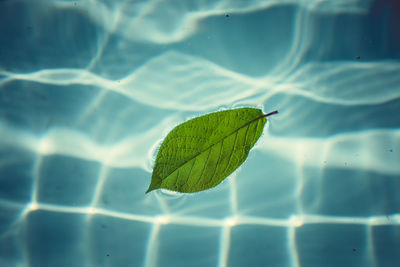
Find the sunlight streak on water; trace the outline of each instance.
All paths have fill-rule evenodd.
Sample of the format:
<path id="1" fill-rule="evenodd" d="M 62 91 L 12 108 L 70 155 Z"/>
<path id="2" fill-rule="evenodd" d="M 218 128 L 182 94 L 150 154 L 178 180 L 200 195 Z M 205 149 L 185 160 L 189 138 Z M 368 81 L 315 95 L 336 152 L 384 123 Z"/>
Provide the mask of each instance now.
<path id="1" fill-rule="evenodd" d="M 0 10 L 27 16 L 17 21 L 4 12 L 0 14 L 2 36 L 7 36 L 0 58 L 0 248 L 0 266 L 192 266 L 194 262 L 207 266 L 260 266 L 266 262 L 278 264 L 270 266 L 321 266 L 327 259 L 338 266 L 378 266 L 398 257 L 400 217 L 400 119 L 396 115 L 400 109 L 400 61 L 385 50 L 391 43 L 370 45 L 368 30 L 362 23 L 377 17 L 367 15 L 375 4 L 372 0 L 304 1 L 184 1 L 179 3 L 171 1 L 59 1 L 42 1 L 36 7 L 27 1 L 1 1 Z M 197 194 L 183 194 L 162 190 L 145 194 L 158 148 L 163 139 L 172 128 L 186 120 L 208 112 L 243 106 L 259 107 L 265 112 L 279 109 L 279 114 L 269 118 L 263 134 L 243 166 L 217 187 Z"/>

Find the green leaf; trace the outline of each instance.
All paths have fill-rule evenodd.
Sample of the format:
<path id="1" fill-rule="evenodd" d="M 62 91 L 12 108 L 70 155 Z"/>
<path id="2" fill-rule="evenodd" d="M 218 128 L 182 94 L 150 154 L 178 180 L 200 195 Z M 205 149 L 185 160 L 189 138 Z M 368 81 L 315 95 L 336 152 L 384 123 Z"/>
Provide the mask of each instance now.
<path id="1" fill-rule="evenodd" d="M 254 145 L 261 135 L 268 116 L 277 113 L 277 111 L 264 115 L 260 109 L 250 108 L 240 108 L 212 113 L 192 119 L 177 126 L 169 133 L 161 145 L 154 165 L 151 183 L 146 193 L 156 189 L 162 188 L 183 193 L 192 193 L 208 189 L 216 186 L 241 165 L 246 159 L 250 150 Z"/>

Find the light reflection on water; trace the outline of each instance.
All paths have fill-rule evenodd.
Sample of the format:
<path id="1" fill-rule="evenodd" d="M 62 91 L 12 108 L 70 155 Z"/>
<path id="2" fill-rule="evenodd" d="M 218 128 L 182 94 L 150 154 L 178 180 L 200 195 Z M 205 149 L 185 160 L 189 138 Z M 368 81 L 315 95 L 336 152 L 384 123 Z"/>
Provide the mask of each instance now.
<path id="1" fill-rule="evenodd" d="M 400 248 L 400 116 L 400 66 L 394 29 L 388 26 L 395 20 L 388 7 L 372 1 L 182 1 L 43 1 L 34 5 L 28 1 L 0 1 L 0 34 L 7 37 L 0 46 L 0 69 L 0 266 L 265 266 L 374 266 L 395 266 Z M 279 114 L 269 120 L 262 136 L 244 165 L 216 188 L 195 194 L 186 195 L 163 190 L 145 194 L 151 178 L 152 165 L 160 143 L 170 130 L 183 121 L 208 112 L 243 106 L 259 107 L 266 111 L 279 110 Z"/>

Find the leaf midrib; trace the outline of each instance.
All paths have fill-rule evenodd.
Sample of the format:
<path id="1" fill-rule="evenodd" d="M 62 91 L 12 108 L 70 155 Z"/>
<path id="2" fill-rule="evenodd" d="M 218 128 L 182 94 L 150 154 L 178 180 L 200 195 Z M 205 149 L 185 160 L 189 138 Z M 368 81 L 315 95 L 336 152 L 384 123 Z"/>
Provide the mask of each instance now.
<path id="1" fill-rule="evenodd" d="M 161 178 L 161 182 L 166 179 L 177 170 L 183 166 L 190 161 L 197 157 L 201 154 L 212 148 L 212 147 L 221 142 L 225 139 L 241 129 L 254 122 L 265 117 L 265 115 L 260 115 L 262 116 L 257 117 L 241 126 L 229 134 L 220 139 L 219 141 L 211 145 L 198 153 L 186 161 L 184 162 L 163 178 Z M 234 148 L 233 149 L 234 151 Z"/>

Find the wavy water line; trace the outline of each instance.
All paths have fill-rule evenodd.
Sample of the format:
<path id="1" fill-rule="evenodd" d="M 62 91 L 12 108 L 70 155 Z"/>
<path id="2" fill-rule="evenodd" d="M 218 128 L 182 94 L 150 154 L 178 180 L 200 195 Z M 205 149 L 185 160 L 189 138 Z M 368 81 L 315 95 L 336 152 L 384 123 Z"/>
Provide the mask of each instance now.
<path id="1" fill-rule="evenodd" d="M 201 196 L 193 202 L 188 201 L 187 196 L 176 196 L 185 206 L 176 210 L 176 201 L 167 201 L 165 196 L 158 193 L 153 197 L 138 201 L 145 207 L 161 206 L 161 215 L 142 215 L 138 213 L 122 212 L 99 207 L 108 179 L 114 178 L 108 171 L 114 168 L 138 168 L 149 173 L 157 145 L 173 126 L 184 119 L 181 111 L 208 111 L 236 103 L 240 105 L 251 103 L 261 107 L 275 96 L 282 95 L 284 99 L 281 107 L 287 110 L 280 119 L 282 124 L 293 124 L 295 119 L 286 103 L 297 105 L 285 99 L 296 97 L 309 99 L 323 108 L 324 104 L 347 106 L 378 105 L 400 98 L 400 64 L 394 61 L 358 62 L 347 61 L 324 63 L 313 62 L 303 65 L 303 57 L 313 40 L 313 14 L 364 13 L 373 1 L 346 0 L 330 1 L 313 0 L 253 1 L 200 1 L 191 6 L 186 1 L 176 8 L 165 1 L 111 1 L 87 0 L 77 2 L 76 8 L 71 1 L 47 1 L 51 7 L 77 10 L 101 28 L 97 31 L 105 36 L 98 44 L 97 54 L 92 58 L 87 69 L 44 69 L 31 73 L 17 73 L 0 71 L 0 91 L 16 89 L 4 85 L 17 80 L 56 86 L 49 90 L 67 90 L 76 84 L 96 88 L 100 91 L 84 109 L 78 125 L 82 126 L 95 116 L 104 114 L 93 111 L 107 101 L 109 94 L 117 94 L 127 99 L 159 110 L 166 109 L 178 112 L 161 117 L 160 122 L 146 130 L 103 144 L 92 133 L 70 127 L 50 127 L 40 136 L 15 126 L 7 120 L 0 119 L 0 148 L 4 151 L 14 151 L 19 157 L 26 150 L 36 155 L 35 167 L 31 174 L 33 182 L 32 199 L 30 203 L 24 204 L 0 198 L 0 204 L 18 212 L 16 217 L 0 236 L 13 235 L 21 254 L 14 254 L 12 264 L 0 259 L 0 264 L 27 266 L 34 263 L 35 252 L 30 241 L 32 228 L 23 228 L 31 223 L 30 215 L 38 211 L 76 215 L 86 215 L 82 228 L 94 230 L 91 220 L 97 216 L 148 224 L 152 227 L 149 233 L 149 242 L 145 244 L 144 267 L 156 266 L 159 254 L 160 234 L 169 225 L 197 226 L 203 228 L 218 228 L 220 232 L 218 260 L 219 266 L 228 266 L 232 244 L 232 229 L 242 225 L 253 225 L 284 228 L 287 232 L 286 248 L 291 266 L 296 267 L 302 265 L 303 247 L 296 240 L 296 230 L 306 225 L 325 224 L 329 227 L 333 225 L 360 225 L 366 228 L 366 261 L 377 265 L 381 241 L 373 239 L 375 226 L 400 226 L 400 213 L 375 216 L 330 216 L 308 213 L 302 207 L 302 188 L 307 182 L 303 176 L 304 167 L 313 167 L 317 173 L 331 167 L 344 169 L 382 173 L 399 177 L 400 129 L 372 129 L 317 138 L 280 137 L 266 133 L 254 149 L 264 154 L 296 163 L 297 184 L 293 198 L 298 213 L 282 219 L 269 216 L 242 216 L 243 206 L 238 207 L 236 172 L 222 188 L 229 196 L 218 195 L 217 201 L 207 202 Z M 173 44 L 190 38 L 202 30 L 201 25 L 205 19 L 220 16 L 250 13 L 286 4 L 293 5 L 299 13 L 292 48 L 286 59 L 276 63 L 275 71 L 262 77 L 252 77 L 220 66 L 212 60 L 173 51 L 153 57 L 121 79 L 108 79 L 99 69 L 108 40 L 116 36 L 130 45 L 145 44 Z M 101 164 L 89 206 L 64 206 L 40 201 L 39 182 L 44 156 L 60 155 L 86 161 L 95 161 Z M 232 210 L 228 217 L 220 219 L 198 216 L 210 207 L 214 208 L 219 205 L 218 209 Z M 6 156 L 0 162 L 3 167 L 14 164 L 14 160 Z M 29 85 L 15 88 L 29 94 Z M 318 127 L 315 123 L 308 124 L 304 118 L 304 127 Z M 111 70 L 113 64 L 125 64 L 116 60 L 108 63 Z M 84 246 L 88 252 L 93 248 L 90 242 Z M 79 237 L 86 241 L 94 237 L 95 235 Z M 24 104 L 15 97 L 15 106 Z M 274 200 L 264 205 L 280 205 Z M 88 255 L 93 264 L 96 255 Z M 318 176 L 310 176 L 318 183 Z M 134 109 L 126 109 L 132 115 Z M 174 12 L 167 13 L 171 6 Z M 251 208 L 259 204 L 252 202 Z"/>
<path id="2" fill-rule="evenodd" d="M 288 248 L 287 248 L 290 253 L 289 253 L 291 260 L 291 266 L 296 267 L 300 267 L 300 262 L 299 255 L 297 247 L 296 236 L 296 228 L 295 226 L 293 227 L 289 227 L 288 230 L 288 240 L 287 244 Z"/>
<path id="3" fill-rule="evenodd" d="M 146 251 L 146 255 L 144 265 L 144 267 L 150 267 L 157 266 L 158 250 L 158 244 L 159 238 L 158 238 L 161 227 L 161 225 L 157 223 L 155 223 L 152 228 L 150 232 L 149 238 Z"/>
<path id="4" fill-rule="evenodd" d="M 229 255 L 231 239 L 231 228 L 243 225 L 258 225 L 268 227 L 283 227 L 288 229 L 288 249 L 293 266 L 299 266 L 299 259 L 296 247 L 297 243 L 295 237 L 296 233 L 296 229 L 306 225 L 321 224 L 364 225 L 370 229 L 375 226 L 389 226 L 400 225 L 400 214 L 364 217 L 333 216 L 306 214 L 293 215 L 286 219 L 279 219 L 264 217 L 260 217 L 237 215 L 220 220 L 205 218 L 206 217 L 168 215 L 158 216 L 150 216 L 127 213 L 92 207 L 73 207 L 41 203 L 30 203 L 26 208 L 20 219 L 23 220 L 32 212 L 43 211 L 47 211 L 59 213 L 84 214 L 91 217 L 98 215 L 137 222 L 152 223 L 153 227 L 150 233 L 146 251 L 145 266 L 155 266 L 157 261 L 158 251 L 159 236 L 162 226 L 170 224 L 204 227 L 217 227 L 221 228 L 219 257 L 218 258 L 220 266 L 227 266 Z M 373 243 L 369 237 L 368 248 L 373 254 L 375 250 L 372 246 Z M 25 251 L 29 251 L 26 247 Z"/>
<path id="5" fill-rule="evenodd" d="M 327 63 L 309 63 L 288 77 L 284 84 L 279 83 L 282 77 L 270 77 L 254 78 L 230 71 L 204 59 L 175 52 L 167 52 L 158 57 L 151 60 L 133 73 L 122 79 L 115 81 L 104 78 L 86 70 L 74 69 L 65 69 L 43 70 L 34 73 L 22 74 L 2 72 L 0 74 L 8 76 L 3 83 L 13 80 L 22 80 L 57 85 L 69 85 L 78 84 L 95 86 L 105 91 L 110 90 L 142 104 L 176 110 L 200 110 L 211 109 L 229 103 L 233 103 L 260 94 L 264 95 L 258 99 L 265 101 L 277 94 L 285 94 L 302 96 L 317 102 L 341 105 L 364 105 L 381 104 L 400 97 L 400 78 L 396 73 L 400 72 L 400 63 L 394 62 L 351 63 L 347 62 Z M 390 76 L 383 80 L 375 74 Z M 183 77 L 179 79 L 170 79 L 170 77 Z M 367 94 L 360 94 L 366 91 L 370 92 Z M 336 82 L 340 76 L 340 83 Z M 379 87 L 373 85 L 380 83 Z"/>
<path id="6" fill-rule="evenodd" d="M 335 216 L 308 214 L 293 215 L 287 219 L 279 219 L 273 218 L 238 215 L 234 215 L 233 217 L 220 220 L 203 217 L 193 216 L 178 216 L 174 215 L 154 216 L 140 215 L 109 210 L 100 208 L 88 207 L 72 207 L 59 205 L 40 203 L 33 205 L 28 205 L 25 214 L 26 217 L 28 213 L 41 210 L 54 212 L 92 215 L 101 215 L 126 220 L 143 222 L 155 224 L 171 224 L 195 226 L 206 227 L 234 227 L 240 225 L 260 225 L 276 227 L 300 227 L 311 224 L 349 224 L 373 226 L 390 225 L 400 225 L 400 214 L 395 214 L 376 216 L 362 217 L 340 216 Z"/>
<path id="7" fill-rule="evenodd" d="M 27 206 L 22 219 L 26 217 L 32 212 L 43 211 L 47 211 L 59 213 L 84 214 L 91 216 L 100 215 L 128 221 L 149 223 L 153 225 L 146 248 L 146 256 L 144 266 L 156 266 L 158 254 L 159 235 L 162 227 L 171 224 L 204 227 L 217 227 L 221 229 L 220 238 L 220 245 L 218 261 L 220 266 L 227 266 L 229 255 L 231 240 L 231 228 L 243 225 L 256 225 L 268 227 L 280 227 L 287 228 L 288 232 L 288 238 L 287 247 L 293 266 L 299 266 L 299 257 L 296 247 L 297 247 L 296 236 L 297 229 L 307 225 L 319 224 L 352 225 L 363 225 L 368 227 L 370 234 L 372 227 L 379 226 L 393 226 L 400 225 L 400 214 L 396 214 L 366 217 L 332 216 L 308 214 L 293 215 L 286 219 L 280 219 L 261 217 L 235 215 L 230 218 L 219 220 L 193 216 L 177 216 L 173 215 L 155 216 L 136 215 L 131 213 L 115 212 L 110 210 L 91 207 L 72 207 L 41 203 L 36 203 Z M 374 256 L 375 250 L 373 246 L 373 241 L 369 234 L 369 240 L 367 244 L 367 248 Z"/>
<path id="8" fill-rule="evenodd" d="M 57 8 L 62 9 L 72 9 L 79 10 L 86 13 L 95 24 L 103 28 L 110 34 L 118 34 L 129 40 L 162 44 L 167 44 L 181 41 L 197 33 L 199 22 L 209 17 L 228 14 L 245 14 L 283 5 L 295 5 L 313 12 L 318 13 L 332 14 L 339 13 L 363 13 L 367 11 L 372 2 L 372 0 L 362 2 L 354 0 L 341 0 L 326 2 L 319 0 L 306 0 L 302 1 L 292 0 L 270 0 L 247 2 L 249 1 L 232 1 L 228 0 L 215 2 L 201 2 L 203 5 L 197 3 L 185 2 L 175 6 L 163 1 L 150 1 L 146 3 L 131 3 L 127 1 L 115 2 L 111 7 L 100 1 L 92 0 L 90 1 L 80 1 L 79 4 L 74 6 L 70 3 L 62 1 L 58 1 L 52 4 Z M 158 17 L 158 21 L 154 21 L 154 17 Z"/>
<path id="9" fill-rule="evenodd" d="M 84 214 L 91 216 L 99 215 L 136 222 L 141 222 L 153 224 L 153 227 L 150 233 L 146 251 L 145 266 L 153 266 L 157 263 L 159 236 L 162 226 L 172 224 L 205 227 L 217 227 L 221 229 L 219 256 L 219 266 L 227 266 L 229 255 L 231 241 L 231 228 L 243 225 L 258 225 L 268 227 L 283 227 L 288 229 L 288 254 L 292 256 L 291 261 L 295 266 L 299 266 L 299 259 L 296 247 L 296 229 L 300 228 L 306 225 L 321 224 L 363 225 L 368 227 L 370 233 L 373 226 L 389 226 L 400 225 L 400 214 L 396 214 L 366 217 L 357 217 L 331 216 L 308 214 L 293 215 L 286 219 L 277 219 L 273 218 L 235 215 L 230 218 L 219 220 L 204 218 L 205 217 L 167 215 L 161 216 L 146 216 L 113 211 L 105 209 L 90 207 L 72 207 L 41 203 L 33 203 L 28 205 L 21 219 L 25 219 L 31 212 L 43 211 L 47 211 L 59 213 Z M 371 238 L 369 235 L 368 250 L 374 254 L 375 252 Z M 28 251 L 27 247 L 24 251 Z"/>
<path id="10" fill-rule="evenodd" d="M 367 250 L 369 257 L 371 263 L 372 261 L 373 265 L 374 266 L 379 266 L 377 260 L 374 240 L 373 236 L 374 236 L 372 231 L 373 229 L 373 227 L 369 226 L 367 228 L 367 235 L 366 233 L 367 238 L 367 242 L 368 246 L 367 245 Z"/>
<path id="11" fill-rule="evenodd" d="M 333 167 L 343 168 L 345 163 L 347 169 L 364 169 L 380 173 L 392 175 L 400 175 L 400 156 L 399 152 L 400 144 L 400 128 L 393 130 L 367 130 L 358 132 L 344 133 L 329 137 L 319 138 L 290 138 L 267 135 L 266 137 L 261 139 L 256 148 L 263 152 L 278 156 L 293 162 L 301 162 L 305 166 L 309 166 L 321 168 L 321 166 L 335 168 Z"/>
<path id="12" fill-rule="evenodd" d="M 229 254 L 231 242 L 231 227 L 232 226 L 229 225 L 222 227 L 220 237 L 218 264 L 219 267 L 227 267 L 228 265 Z"/>
<path id="13" fill-rule="evenodd" d="M 108 166 L 120 168 L 132 168 L 137 167 L 151 173 L 150 165 L 148 161 L 151 160 L 153 155 L 148 151 L 154 151 L 153 144 L 170 124 L 167 120 L 148 131 L 138 134 L 133 135 L 126 139 L 120 141 L 111 145 L 101 145 L 95 142 L 87 135 L 79 131 L 66 128 L 51 128 L 43 137 L 37 137 L 24 131 L 9 126 L 5 123 L 0 121 L 1 130 L 0 134 L 3 138 L 0 143 L 0 146 L 7 146 L 26 150 L 34 152 L 41 156 L 60 155 L 77 158 L 89 161 L 96 161 Z"/>
<path id="14" fill-rule="evenodd" d="M 322 167 L 343 167 L 344 161 L 347 161 L 347 168 L 360 169 L 365 169 L 381 173 L 400 175 L 400 155 L 397 150 L 400 146 L 400 129 L 388 130 L 379 130 L 373 129 L 357 132 L 345 133 L 323 138 L 300 138 L 280 137 L 268 135 L 261 139 L 255 148 L 265 153 L 270 153 L 294 162 L 302 162 L 305 166 Z M 65 128 L 52 128 L 43 137 L 38 138 L 23 131 L 11 127 L 0 121 L 2 141 L 4 145 L 25 149 L 36 153 L 41 156 L 60 155 L 83 159 L 89 161 L 96 161 L 110 167 L 127 168 L 139 168 L 151 173 L 151 167 L 148 161 L 152 159 L 153 155 L 149 155 L 149 151 L 153 151 L 153 145 L 160 136 L 168 127 L 168 122 L 161 123 L 147 132 L 137 134 L 116 143 L 108 145 L 101 145 L 96 143 L 87 135 L 78 131 Z M 381 153 L 377 153 L 376 147 L 382 147 Z M 389 152 L 391 148 L 395 153 Z"/>
<path id="15" fill-rule="evenodd" d="M 115 2 L 111 7 L 99 1 L 92 0 L 83 2 L 72 7 L 71 3 L 59 2 L 54 3 L 57 8 L 79 10 L 89 15 L 94 22 L 106 29 L 106 40 L 113 34 L 119 34 L 132 41 L 146 42 L 167 44 L 182 41 L 192 36 L 200 30 L 198 26 L 199 22 L 213 16 L 218 16 L 228 14 L 245 14 L 262 10 L 266 10 L 272 7 L 286 5 L 298 6 L 298 16 L 293 44 L 287 57 L 282 62 L 277 64 L 275 74 L 289 74 L 296 68 L 302 57 L 296 56 L 302 54 L 312 38 L 303 37 L 310 36 L 307 32 L 311 17 L 320 13 L 328 14 L 341 13 L 366 13 L 372 4 L 372 0 L 362 2 L 358 1 L 339 0 L 332 2 L 327 2 L 316 0 L 299 2 L 294 0 L 278 1 L 274 0 L 258 1 L 250 3 L 246 2 L 226 1 L 214 2 L 205 6 L 197 5 L 192 6 L 187 3 L 176 6 L 167 4 L 163 1 L 151 1 L 147 3 L 137 3 L 133 4 L 126 1 Z M 99 46 L 96 55 L 89 68 L 100 58 L 105 47 L 106 41 Z M 153 18 L 155 16 L 159 18 L 158 25 Z M 161 20 L 167 17 L 166 21 Z M 165 12 L 166 8 L 170 12 Z"/>

